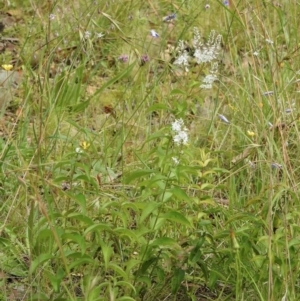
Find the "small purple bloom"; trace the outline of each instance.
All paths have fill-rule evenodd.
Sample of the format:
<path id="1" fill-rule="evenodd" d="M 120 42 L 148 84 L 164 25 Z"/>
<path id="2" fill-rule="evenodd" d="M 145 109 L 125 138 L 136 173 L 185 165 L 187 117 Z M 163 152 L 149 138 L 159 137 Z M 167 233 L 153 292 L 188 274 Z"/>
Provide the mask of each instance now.
<path id="1" fill-rule="evenodd" d="M 128 61 L 129 57 L 128 55 L 124 54 L 123 54 L 119 56 L 118 59 L 120 62 L 125 63 Z"/>
<path id="2" fill-rule="evenodd" d="M 293 110 L 294 109 L 289 108 L 285 110 L 286 114 L 290 114 Z"/>
<path id="3" fill-rule="evenodd" d="M 224 0 L 223 3 L 226 7 L 230 7 L 228 6 L 230 5 L 228 0 Z"/>
<path id="4" fill-rule="evenodd" d="M 143 65 L 149 61 L 150 59 L 148 55 L 144 54 L 141 56 L 141 65 Z"/>
<path id="5" fill-rule="evenodd" d="M 271 165 L 272 169 L 282 169 L 283 166 L 281 164 L 274 162 L 276 163 L 272 163 Z"/>
<path id="6" fill-rule="evenodd" d="M 176 13 L 174 13 L 172 14 L 167 16 L 163 18 L 164 23 L 165 22 L 168 22 L 175 19 L 176 17 Z"/>

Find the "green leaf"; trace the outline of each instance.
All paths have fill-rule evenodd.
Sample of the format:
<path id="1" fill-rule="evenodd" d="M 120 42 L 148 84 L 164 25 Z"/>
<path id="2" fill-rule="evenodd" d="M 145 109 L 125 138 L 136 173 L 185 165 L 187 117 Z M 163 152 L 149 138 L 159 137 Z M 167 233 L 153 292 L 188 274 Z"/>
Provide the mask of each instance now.
<path id="1" fill-rule="evenodd" d="M 95 260 L 94 260 L 90 257 L 86 255 L 85 256 L 81 256 L 83 257 L 79 259 L 71 262 L 70 266 L 69 264 L 69 269 L 71 270 L 79 266 L 85 266 L 87 264 L 91 264 L 92 266 L 95 265 Z M 82 255 L 79 253 L 78 253 L 78 254 Z"/>
<path id="2" fill-rule="evenodd" d="M 157 262 L 158 258 L 156 257 L 151 257 L 151 258 L 143 262 L 140 268 L 137 272 L 138 278 L 138 280 L 140 280 L 140 276 L 144 275 L 151 265 Z M 148 282 L 148 279 L 147 280 Z"/>
<path id="3" fill-rule="evenodd" d="M 163 267 L 162 269 L 160 266 L 157 266 L 156 269 L 157 276 L 159 281 L 162 283 L 164 283 L 166 278 L 165 272 Z"/>
<path id="4" fill-rule="evenodd" d="M 0 238 L 0 245 L 5 246 L 9 246 L 11 242 L 9 241 L 11 240 L 1 237 Z"/>
<path id="5" fill-rule="evenodd" d="M 151 247 L 155 246 L 164 247 L 171 247 L 180 248 L 180 247 L 177 242 L 173 239 L 166 237 L 162 237 L 154 240 L 150 245 Z"/>
<path id="6" fill-rule="evenodd" d="M 165 191 L 165 193 L 161 196 L 163 197 L 162 201 L 163 203 L 168 201 L 173 195 L 173 193 L 169 191 Z"/>
<path id="7" fill-rule="evenodd" d="M 209 280 L 208 284 L 210 288 L 214 288 L 218 280 L 221 279 L 223 281 L 227 281 L 226 274 L 222 273 L 222 271 L 219 271 L 219 266 L 213 265 L 213 266 L 210 271 L 209 276 Z"/>
<path id="8" fill-rule="evenodd" d="M 170 211 L 160 216 L 163 218 L 167 219 L 167 220 L 179 223 L 188 227 L 192 227 L 192 226 L 189 220 L 184 216 L 180 213 L 176 211 Z"/>
<path id="9" fill-rule="evenodd" d="M 166 134 L 168 133 L 167 128 L 162 128 L 164 129 L 161 129 L 157 131 L 156 131 L 150 135 L 148 137 L 144 143 L 145 144 L 153 140 L 158 139 L 166 138 Z"/>
<path id="10" fill-rule="evenodd" d="M 183 200 L 187 202 L 188 203 L 192 202 L 191 201 L 191 198 L 187 195 L 185 191 L 179 187 L 175 187 L 169 190 L 169 191 L 173 193 L 173 195 L 177 197 L 179 200 Z"/>
<path id="11" fill-rule="evenodd" d="M 119 235 L 121 237 L 125 236 L 129 238 L 132 241 L 138 241 L 138 237 L 136 235 L 132 230 L 124 228 L 118 228 L 113 230 L 114 233 Z"/>
<path id="12" fill-rule="evenodd" d="M 87 228 L 84 232 L 84 236 L 91 232 L 98 231 L 96 232 L 102 233 L 104 231 L 109 231 L 112 229 L 108 226 L 110 225 L 104 224 L 95 224 Z"/>
<path id="13" fill-rule="evenodd" d="M 80 193 L 74 196 L 74 200 L 80 205 L 82 212 L 85 216 L 86 212 L 86 199 L 84 194 Z"/>
<path id="14" fill-rule="evenodd" d="M 159 103 L 157 103 L 149 107 L 146 111 L 147 113 L 160 110 L 168 110 L 168 108 L 165 104 Z"/>
<path id="15" fill-rule="evenodd" d="M 170 95 L 179 95 L 177 94 L 182 95 L 186 95 L 186 92 L 182 90 L 178 89 L 173 89 L 170 93 Z"/>
<path id="16" fill-rule="evenodd" d="M 142 224 L 147 217 L 151 214 L 160 206 L 162 205 L 156 202 L 150 202 L 146 204 L 143 210 L 139 220 L 139 223 Z"/>
<path id="17" fill-rule="evenodd" d="M 238 213 L 235 215 L 231 216 L 231 218 L 226 221 L 225 225 L 230 224 L 235 221 L 237 220 L 252 221 L 253 221 L 257 223 L 261 224 L 261 223 L 257 217 L 253 215 L 246 213 Z"/>
<path id="18" fill-rule="evenodd" d="M 290 240 L 288 244 L 288 247 L 291 248 L 293 246 L 300 244 L 300 240 L 295 238 L 294 238 Z"/>
<path id="19" fill-rule="evenodd" d="M 43 240 L 47 240 L 48 241 L 53 239 L 53 234 L 51 230 L 49 229 L 41 229 L 38 234 L 36 238 L 36 243 L 37 245 L 41 244 Z"/>
<path id="20" fill-rule="evenodd" d="M 85 182 L 89 182 L 88 183 L 92 180 L 91 179 L 87 174 L 79 174 L 81 175 L 76 175 L 74 176 L 74 180 L 78 181 L 81 180 Z"/>
<path id="21" fill-rule="evenodd" d="M 198 259 L 197 264 L 201 269 L 206 280 L 208 280 L 209 276 L 209 272 L 207 262 L 203 260 L 199 260 Z"/>
<path id="22" fill-rule="evenodd" d="M 118 276 L 121 276 L 126 282 L 128 279 L 128 277 L 125 271 L 119 266 L 113 263 L 109 263 L 108 268 L 113 270 L 119 275 L 115 275 L 117 279 Z"/>
<path id="23" fill-rule="evenodd" d="M 127 261 L 126 264 L 126 273 L 130 273 L 133 269 L 136 270 L 136 267 L 140 265 L 141 261 L 140 263 L 140 260 L 135 259 L 131 259 Z"/>
<path id="24" fill-rule="evenodd" d="M 65 274 L 62 268 L 59 268 L 56 274 L 54 276 L 52 273 L 45 271 L 50 281 L 54 291 L 57 293 L 59 293 L 60 289 L 60 285 L 62 280 L 65 276 Z"/>
<path id="25" fill-rule="evenodd" d="M 87 295 L 87 298 L 84 299 L 87 301 L 103 301 L 103 299 L 99 296 L 101 296 L 102 288 L 98 286 L 96 287 L 92 287 L 94 288 L 89 289 L 89 291 Z"/>
<path id="26" fill-rule="evenodd" d="M 150 288 L 152 284 L 151 278 L 147 276 L 143 275 L 145 276 L 141 276 L 137 278 L 137 282 L 141 282 L 147 285 L 147 288 Z"/>
<path id="27" fill-rule="evenodd" d="M 256 255 L 258 256 L 253 256 L 252 260 L 255 264 L 257 268 L 261 269 L 266 261 L 266 259 L 267 261 L 266 256 L 262 255 Z"/>
<path id="28" fill-rule="evenodd" d="M 132 172 L 129 174 L 125 176 L 125 183 L 128 184 L 134 180 L 145 176 L 149 176 L 151 174 L 155 173 L 155 171 L 150 169 L 145 169 L 147 170 L 139 170 Z"/>
<path id="29" fill-rule="evenodd" d="M 116 284 L 116 286 L 124 286 L 125 290 L 127 287 L 131 287 L 130 288 L 134 293 L 136 293 L 136 290 L 132 283 L 125 281 L 118 281 Z"/>
<path id="30" fill-rule="evenodd" d="M 106 89 L 108 87 L 118 81 L 120 81 L 120 80 L 128 75 L 136 64 L 135 62 L 130 65 L 123 71 L 119 74 L 113 78 L 109 80 L 104 84 L 103 84 L 101 88 L 96 91 L 91 97 L 90 99 L 96 96 Z"/>
<path id="31" fill-rule="evenodd" d="M 69 108 L 72 112 L 77 113 L 83 112 L 89 105 L 90 104 L 90 100 L 86 101 L 85 101 L 75 105 L 71 105 Z"/>
<path id="32" fill-rule="evenodd" d="M 55 257 L 51 254 L 42 254 L 40 255 L 39 255 L 36 259 L 31 262 L 30 268 L 29 272 L 32 274 L 39 266 L 53 258 Z"/>
<path id="33" fill-rule="evenodd" d="M 79 213 L 73 213 L 75 212 L 68 214 L 67 217 L 70 218 L 78 220 L 84 223 L 89 226 L 94 224 L 93 220 L 91 219 L 87 216 L 83 214 Z"/>
<path id="34" fill-rule="evenodd" d="M 42 229 L 39 231 L 37 236 L 35 240 L 34 239 L 33 252 L 36 254 L 34 255 L 38 255 L 42 253 L 49 252 L 55 248 L 54 243 L 53 233 L 50 229 L 46 228 L 47 229 Z M 39 230 L 37 229 L 36 229 L 37 231 Z"/>
<path id="35" fill-rule="evenodd" d="M 111 258 L 112 254 L 114 253 L 112 248 L 103 242 L 100 243 L 103 256 L 104 266 L 105 264 L 105 270 L 107 271 Z"/>
<path id="36" fill-rule="evenodd" d="M 7 256 L 7 254 L 5 253 L 0 253 L 0 271 L 3 271 L 12 275 L 22 277 L 27 276 L 27 271 L 28 273 L 26 266 L 22 265 L 14 256 Z"/>
<path id="37" fill-rule="evenodd" d="M 86 248 L 85 240 L 84 237 L 77 233 L 65 233 L 60 237 L 63 239 L 73 241 L 78 244 L 81 249 L 81 254 L 85 254 Z"/>
<path id="38" fill-rule="evenodd" d="M 172 278 L 171 285 L 172 293 L 175 294 L 177 293 L 180 287 L 185 275 L 185 273 L 182 269 L 178 268 L 177 268 L 174 273 L 173 277 Z"/>

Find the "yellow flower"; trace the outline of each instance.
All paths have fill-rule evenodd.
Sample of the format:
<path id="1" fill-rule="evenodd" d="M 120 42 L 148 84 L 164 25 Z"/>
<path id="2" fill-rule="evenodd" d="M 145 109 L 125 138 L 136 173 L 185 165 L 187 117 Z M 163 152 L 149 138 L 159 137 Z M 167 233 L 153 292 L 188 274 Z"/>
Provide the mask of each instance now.
<path id="1" fill-rule="evenodd" d="M 253 131 L 249 131 L 248 129 L 247 134 L 251 137 L 255 136 L 255 133 Z"/>
<path id="2" fill-rule="evenodd" d="M 13 66 L 14 65 L 8 64 L 4 64 L 1 66 L 4 70 L 8 71 L 12 70 Z"/>
<path id="3" fill-rule="evenodd" d="M 229 106 L 233 111 L 237 112 L 238 110 L 236 107 L 231 104 L 229 104 Z"/>
<path id="4" fill-rule="evenodd" d="M 80 143 L 80 145 L 84 151 L 85 150 L 88 149 L 90 145 L 91 144 L 85 141 L 84 141 Z"/>

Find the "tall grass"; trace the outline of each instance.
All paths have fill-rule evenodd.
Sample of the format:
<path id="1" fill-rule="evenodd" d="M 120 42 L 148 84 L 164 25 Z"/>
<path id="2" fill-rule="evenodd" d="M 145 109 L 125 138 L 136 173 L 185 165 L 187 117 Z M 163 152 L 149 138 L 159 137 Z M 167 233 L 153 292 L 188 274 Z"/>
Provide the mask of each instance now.
<path id="1" fill-rule="evenodd" d="M 2 133 L 0 140 L 0 214 L 0 274 L 0 300 L 231 300 L 298 300 L 300 295 L 298 275 L 299 265 L 299 120 L 298 89 L 299 65 L 298 16 L 300 9 L 296 1 L 269 2 L 255 1 L 231 1 L 228 7 L 221 2 L 137 0 L 40 2 L 10 0 L 0 7 L 19 22 L 6 28 L 2 35 L 20 39 L 14 68 L 22 71 L 23 80 L 1 123 Z M 212 63 L 197 63 L 195 59 L 195 27 L 200 31 L 202 44 L 207 45 L 212 29 L 222 36 L 221 48 Z M 177 143 L 172 125 L 181 118 L 189 143 Z M 214 63 L 218 62 L 217 78 L 210 89 L 201 88 Z M 13 54 L 8 51 L 0 55 L 1 65 L 9 63 Z M 189 57 L 188 69 L 177 62 L 181 52 Z M 150 36 L 151 29 L 158 33 L 159 37 Z"/>

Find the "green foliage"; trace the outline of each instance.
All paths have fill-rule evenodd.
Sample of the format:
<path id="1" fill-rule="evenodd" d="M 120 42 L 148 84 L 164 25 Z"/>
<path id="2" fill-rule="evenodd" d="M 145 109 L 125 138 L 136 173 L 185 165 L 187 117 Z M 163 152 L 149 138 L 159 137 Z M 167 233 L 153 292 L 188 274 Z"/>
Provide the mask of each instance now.
<path id="1" fill-rule="evenodd" d="M 298 80 L 299 72 L 298 52 L 299 4 L 286 2 L 232 1 L 228 7 L 221 1 L 210 2 L 210 7 L 198 1 L 101 1 L 73 1 L 38 3 L 23 1 L 20 14 L 20 1 L 4 1 L 1 7 L 16 24 L 12 27 L 5 18 L 4 42 L 16 38 L 21 42 L 0 53 L 1 64 L 12 63 L 22 74 L 22 85 L 11 87 L 14 98 L 1 122 L 0 153 L 0 214 L 0 300 L 114 300 L 118 301 L 187 300 L 297 300 L 300 293 L 298 280 L 299 260 L 299 136 Z M 217 53 L 213 58 L 199 62 L 197 51 L 213 46 Z M 158 38 L 150 34 L 151 28 L 160 34 Z"/>

